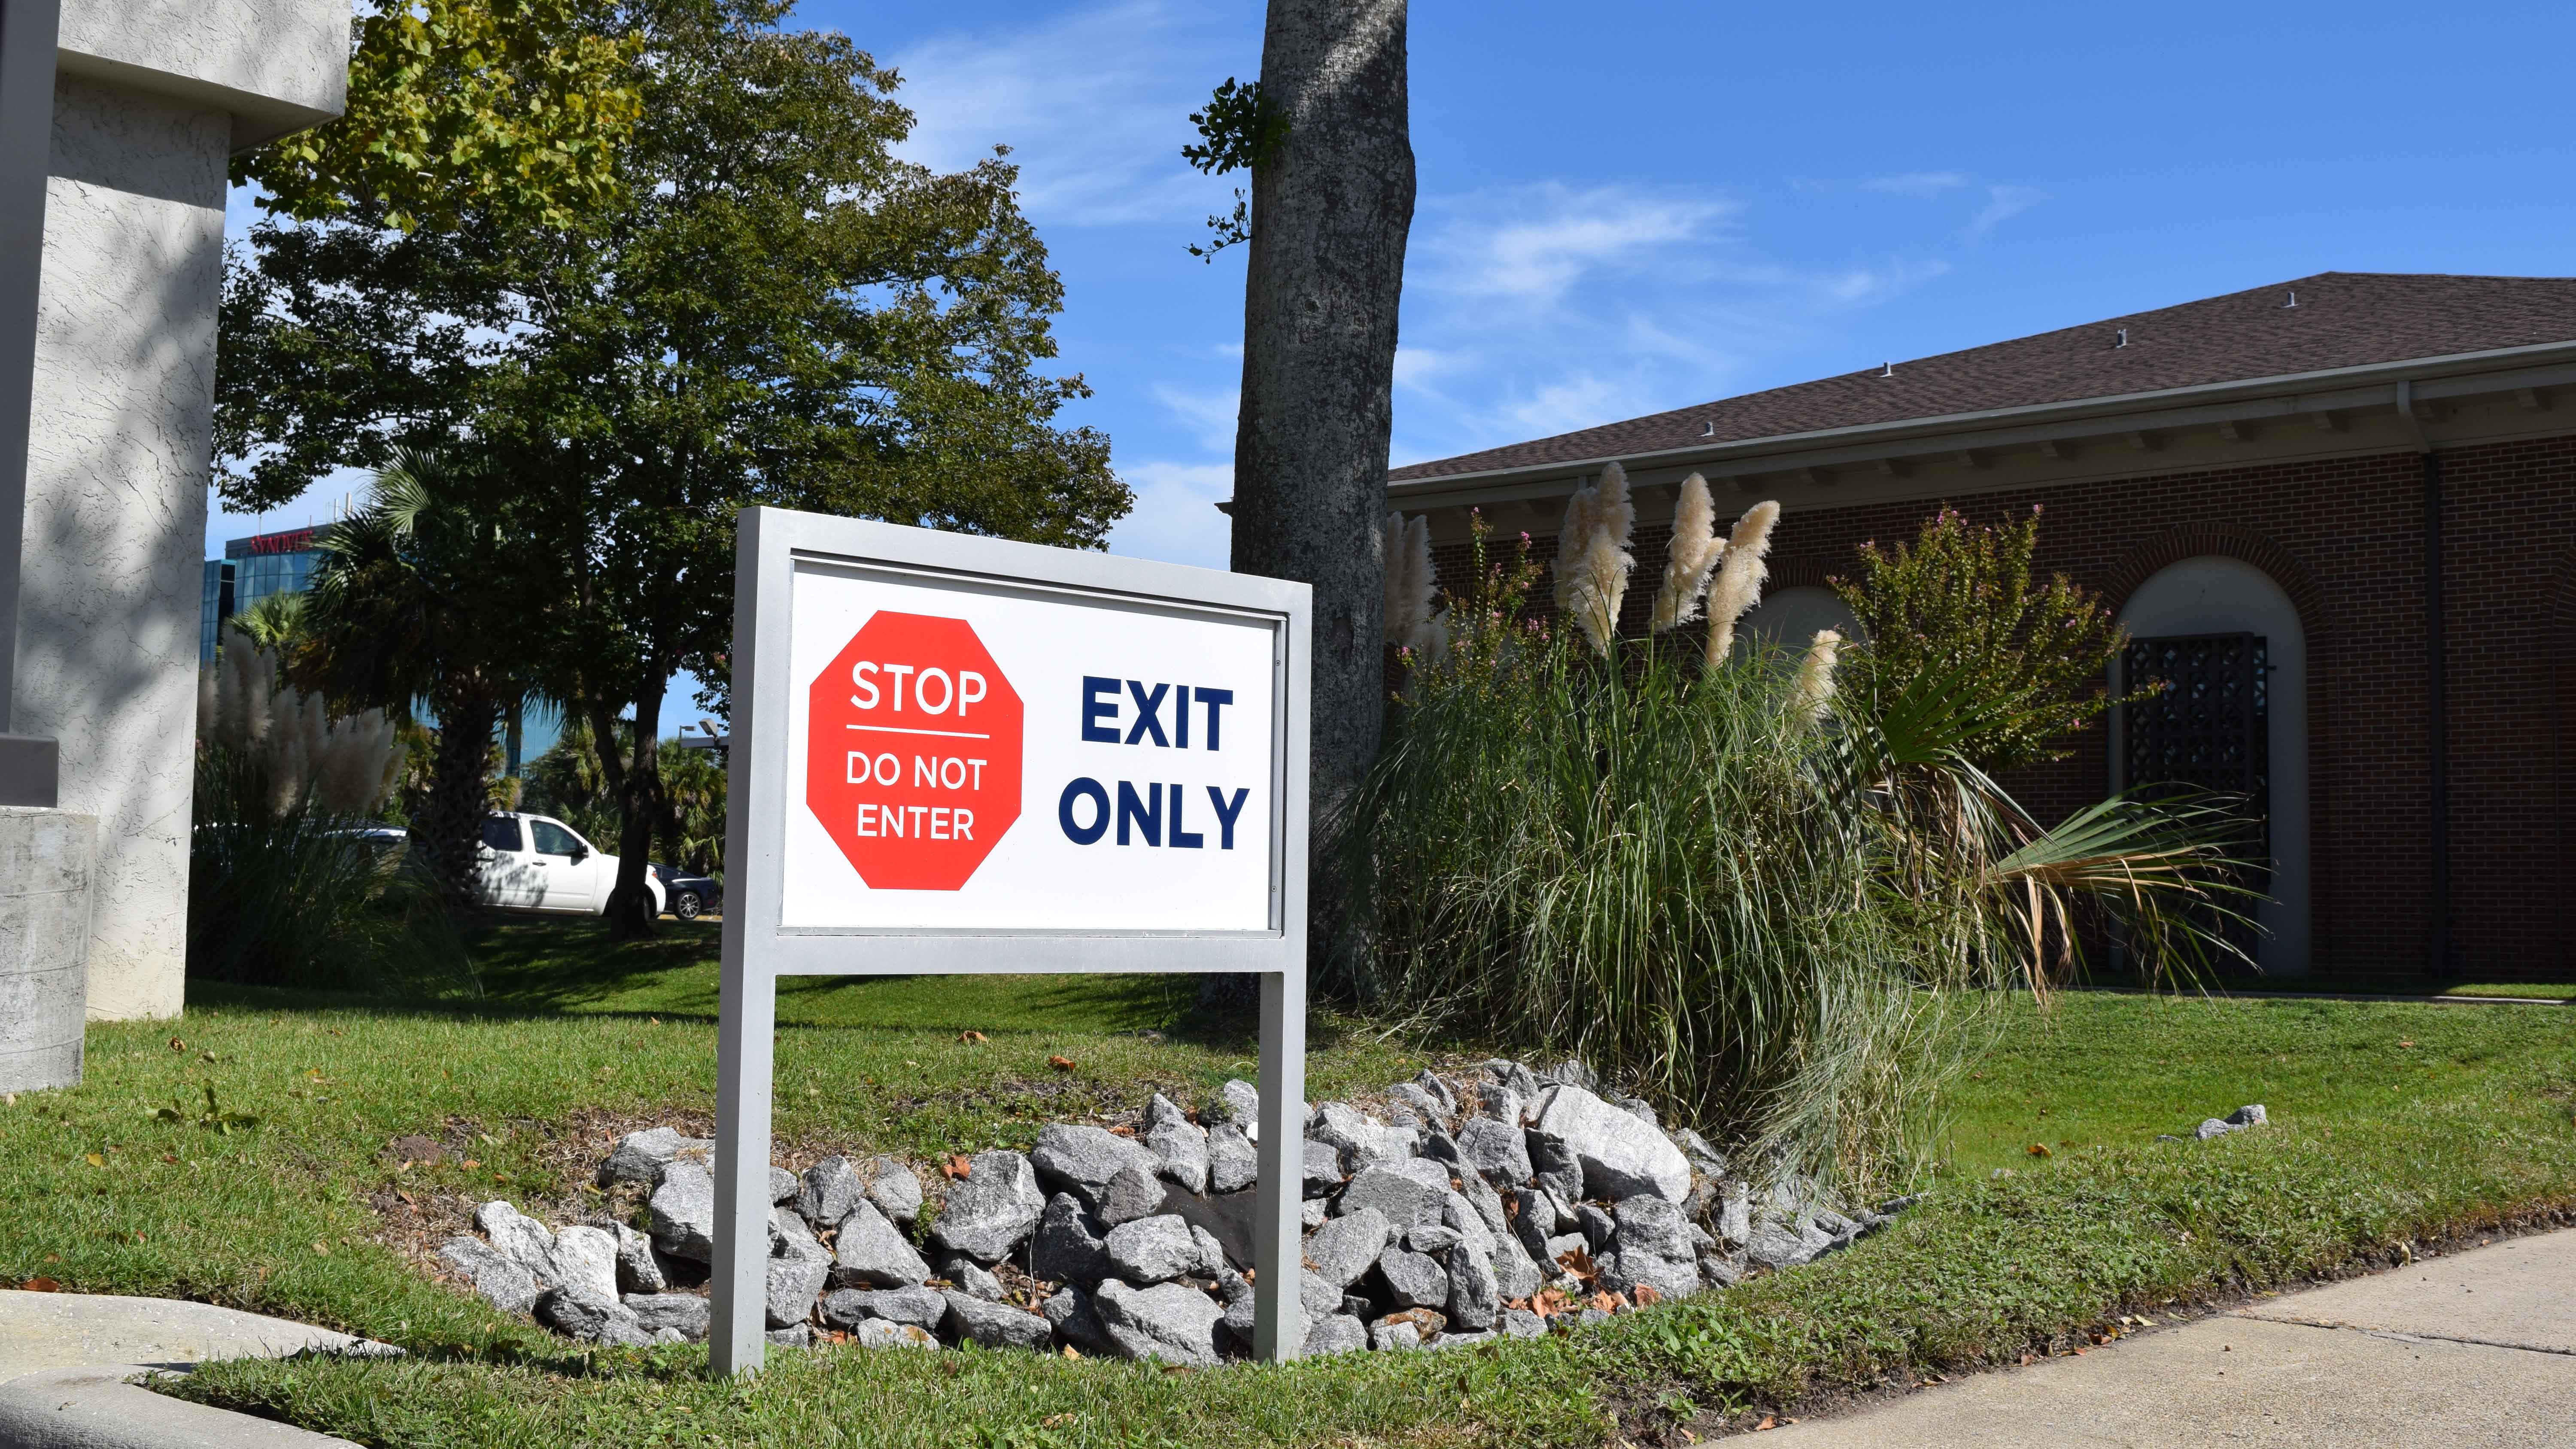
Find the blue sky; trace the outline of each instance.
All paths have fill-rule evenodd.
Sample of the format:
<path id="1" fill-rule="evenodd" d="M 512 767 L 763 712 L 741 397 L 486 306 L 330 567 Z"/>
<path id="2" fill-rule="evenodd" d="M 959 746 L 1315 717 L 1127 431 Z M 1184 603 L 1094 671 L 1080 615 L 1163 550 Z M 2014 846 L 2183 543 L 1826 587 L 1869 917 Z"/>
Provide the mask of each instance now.
<path id="1" fill-rule="evenodd" d="M 1412 126 L 1420 177 L 1398 361 L 1394 460 L 1431 458 L 2330 269 L 2576 275 L 2576 209 L 2565 177 L 2570 111 L 2562 64 L 2576 38 L 2576 9 L 2504 5 L 2435 12 L 2391 5 L 1723 5 L 1662 0 L 1430 2 L 1412 10 Z M 1223 567 L 1241 320 L 1240 252 L 1203 264 L 1183 251 L 1232 191 L 1180 162 L 1189 112 L 1220 79 L 1258 73 L 1261 9 L 1257 3 L 809 0 L 795 23 L 844 30 L 903 74 L 916 160 L 956 168 L 1005 143 L 1023 167 L 1023 198 L 1067 284 L 1060 362 L 1097 391 L 1071 418 L 1106 430 L 1139 506 L 1112 536 L 1113 551 Z M 283 526 L 326 515 L 342 483 L 255 522 Z M 209 547 L 255 521 L 212 518 Z"/>

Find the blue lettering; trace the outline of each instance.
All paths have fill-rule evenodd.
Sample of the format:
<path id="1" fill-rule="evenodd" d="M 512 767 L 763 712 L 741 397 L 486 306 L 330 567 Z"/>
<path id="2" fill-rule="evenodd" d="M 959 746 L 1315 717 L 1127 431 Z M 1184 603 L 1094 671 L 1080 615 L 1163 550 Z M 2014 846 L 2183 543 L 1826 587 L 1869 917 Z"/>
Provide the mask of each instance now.
<path id="1" fill-rule="evenodd" d="M 1076 844 L 1085 846 L 1098 842 L 1110 824 L 1111 808 L 1107 793 L 1097 781 L 1086 777 L 1077 777 L 1066 786 L 1059 800 L 1059 822 L 1064 834 Z M 1085 796 L 1094 804 L 1094 820 L 1088 827 L 1075 824 L 1075 802 Z"/>
<path id="2" fill-rule="evenodd" d="M 1132 822 L 1144 836 L 1146 845 L 1159 847 L 1161 842 L 1162 793 L 1160 784 L 1149 785 L 1146 798 L 1140 800 L 1130 783 L 1123 780 L 1118 783 L 1117 828 L 1117 844 L 1124 846 L 1131 844 L 1130 829 Z"/>
<path id="3" fill-rule="evenodd" d="M 1174 748 L 1185 749 L 1189 747 L 1189 723 L 1190 687 L 1186 685 L 1176 686 L 1174 731 Z"/>
<path id="4" fill-rule="evenodd" d="M 1084 742 L 1119 743 L 1119 737 L 1115 725 L 1118 706 L 1115 697 L 1121 682 L 1114 678 L 1084 676 L 1081 737 Z M 1108 727 L 1102 727 L 1099 721 L 1109 721 Z M 1100 697 L 1105 694 L 1111 697 L 1105 701 Z"/>
<path id="5" fill-rule="evenodd" d="M 1170 837 L 1171 847 L 1178 848 L 1198 849 L 1204 847 L 1204 837 L 1202 833 L 1186 832 L 1183 827 L 1183 787 L 1175 782 L 1168 788 L 1172 814 Z"/>
<path id="6" fill-rule="evenodd" d="M 1233 850 L 1236 823 L 1247 802 L 1248 788 L 1237 788 L 1230 804 L 1216 786 L 1208 786 L 1207 790 L 1218 817 L 1220 828 L 1220 849 Z"/>
<path id="7" fill-rule="evenodd" d="M 1135 745 L 1149 730 L 1157 747 L 1169 747 L 1170 741 L 1158 717 L 1158 713 L 1170 688 L 1169 684 L 1157 683 L 1149 696 L 1140 681 L 1128 680 L 1126 688 L 1140 711 L 1139 718 L 1126 735 L 1125 743 Z"/>
<path id="8" fill-rule="evenodd" d="M 1196 697 L 1206 706 L 1206 727 L 1207 749 L 1213 752 L 1220 750 L 1220 708 L 1234 702 L 1234 693 L 1228 689 L 1214 689 L 1202 686 L 1195 690 Z"/>

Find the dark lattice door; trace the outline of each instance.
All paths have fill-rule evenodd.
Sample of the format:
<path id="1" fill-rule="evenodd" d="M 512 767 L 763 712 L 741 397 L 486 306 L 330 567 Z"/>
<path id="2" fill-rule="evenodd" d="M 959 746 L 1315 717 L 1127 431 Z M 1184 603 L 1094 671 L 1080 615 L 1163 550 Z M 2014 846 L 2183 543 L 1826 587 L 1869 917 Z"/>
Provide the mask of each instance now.
<path id="1" fill-rule="evenodd" d="M 2249 632 L 2132 639 L 2123 656 L 2123 687 L 2134 692 L 2151 683 L 2162 685 L 2154 693 L 2122 706 L 2124 785 L 2131 789 L 2165 783 L 2237 798 L 2248 825 L 2248 836 L 2238 848 L 2242 858 L 2261 864 L 2246 883 L 2260 890 L 2268 874 L 2269 851 L 2268 654 L 2266 638 Z"/>

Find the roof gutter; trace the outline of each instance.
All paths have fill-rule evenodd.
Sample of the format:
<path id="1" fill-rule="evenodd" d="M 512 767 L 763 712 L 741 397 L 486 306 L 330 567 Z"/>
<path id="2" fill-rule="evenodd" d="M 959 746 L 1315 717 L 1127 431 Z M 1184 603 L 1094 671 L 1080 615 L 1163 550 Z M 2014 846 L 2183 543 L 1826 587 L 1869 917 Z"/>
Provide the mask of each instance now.
<path id="1" fill-rule="evenodd" d="M 2564 341 L 2125 394 L 1856 425 L 1634 453 L 1617 454 L 1392 481 L 1387 487 L 1396 496 L 1554 478 L 1596 470 L 1613 461 L 1628 467 L 1719 461 L 1825 448 L 1898 442 L 1973 429 L 2072 422 L 2293 394 L 2309 405 L 2296 411 L 2327 411 L 2387 403 L 2386 386 L 2404 384 L 2419 398 L 2466 395 L 2481 390 L 2452 380 L 2509 367 L 2531 367 L 2576 362 L 2576 341 Z M 2311 398 L 2305 395 L 2331 391 L 2359 396 Z"/>

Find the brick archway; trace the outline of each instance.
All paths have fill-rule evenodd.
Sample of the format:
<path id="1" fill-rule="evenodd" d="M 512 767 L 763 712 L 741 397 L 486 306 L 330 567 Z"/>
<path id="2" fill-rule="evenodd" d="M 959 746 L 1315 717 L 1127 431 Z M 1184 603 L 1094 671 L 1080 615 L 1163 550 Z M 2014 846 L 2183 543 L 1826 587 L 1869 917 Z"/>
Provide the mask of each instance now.
<path id="1" fill-rule="evenodd" d="M 2314 651 L 2319 639 L 2318 627 L 2324 616 L 2323 592 L 2307 568 L 2286 548 L 2266 535 L 2224 524 L 2196 523 L 2171 526 L 2131 548 L 2106 574 L 2103 589 L 2106 604 L 2116 614 L 2145 581 L 2164 568 L 2193 557 L 2218 556 L 2239 559 L 2263 571 L 2279 585 L 2297 609 Z"/>

